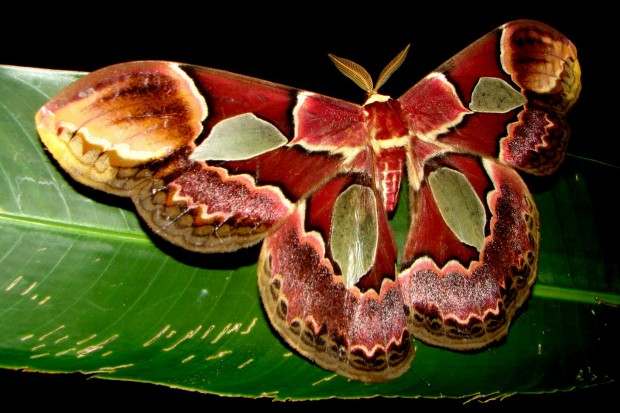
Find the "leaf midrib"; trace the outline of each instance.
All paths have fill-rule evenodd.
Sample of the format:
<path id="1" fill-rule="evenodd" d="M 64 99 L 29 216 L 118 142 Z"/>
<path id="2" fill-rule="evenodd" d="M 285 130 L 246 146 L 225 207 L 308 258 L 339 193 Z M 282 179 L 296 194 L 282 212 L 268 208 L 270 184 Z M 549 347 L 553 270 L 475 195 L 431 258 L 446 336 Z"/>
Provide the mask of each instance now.
<path id="1" fill-rule="evenodd" d="M 533 287 L 532 294 L 533 297 L 558 300 L 576 302 L 580 303 L 596 305 L 602 302 L 613 306 L 620 305 L 620 295 L 616 294 L 599 291 L 554 286 L 537 282 Z"/>
<path id="2" fill-rule="evenodd" d="M 151 244 L 149 237 L 143 232 L 124 231 L 119 229 L 98 227 L 79 224 L 75 224 L 47 219 L 28 215 L 16 214 L 4 211 L 0 213 L 0 223 L 4 223 L 33 228 L 42 226 L 59 233 L 70 234 L 78 234 L 82 236 L 90 236 L 96 238 L 120 240 L 143 244 Z"/>
<path id="3" fill-rule="evenodd" d="M 0 223 L 5 223 L 34 228 L 42 226 L 59 233 L 79 235 L 83 237 L 90 237 L 104 239 L 111 239 L 140 244 L 151 244 L 150 238 L 143 232 L 132 232 L 109 228 L 105 228 L 67 223 L 31 216 L 19 215 L 6 212 L 0 212 Z M 595 305 L 599 304 L 620 305 L 620 295 L 600 291 L 562 287 L 537 282 L 532 288 L 532 297 L 540 298 L 574 302 Z"/>

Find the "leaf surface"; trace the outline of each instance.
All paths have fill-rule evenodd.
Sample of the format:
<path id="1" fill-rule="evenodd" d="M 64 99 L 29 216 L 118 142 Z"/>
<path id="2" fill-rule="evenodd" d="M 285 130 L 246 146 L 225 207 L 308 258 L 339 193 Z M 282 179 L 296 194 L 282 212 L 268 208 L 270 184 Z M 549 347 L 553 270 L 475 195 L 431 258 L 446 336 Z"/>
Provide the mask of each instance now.
<path id="1" fill-rule="evenodd" d="M 600 181 L 619 182 L 619 169 L 569 157 L 558 174 L 548 178 L 527 178 L 541 214 L 541 248 L 538 278 L 530 300 L 513 324 L 506 341 L 480 352 L 462 354 L 417 343 L 417 353 L 408 372 L 394 381 L 375 385 L 353 382 L 320 369 L 292 352 L 271 330 L 260 304 L 256 276 L 257 247 L 230 254 L 200 255 L 183 251 L 156 238 L 138 219 L 130 201 L 101 193 L 77 184 L 58 169 L 40 144 L 33 122 L 34 112 L 59 90 L 83 74 L 79 73 L 5 66 L 0 68 L 0 301 L 0 368 L 51 372 L 84 372 L 102 378 L 155 383 L 214 394 L 289 399 L 358 398 L 376 396 L 425 397 L 498 396 L 506 394 L 563 390 L 618 380 L 615 334 L 619 329 L 620 279 L 617 256 L 618 217 L 604 195 L 606 188 Z M 403 198 L 392 223 L 399 246 L 403 244 L 409 222 Z"/>

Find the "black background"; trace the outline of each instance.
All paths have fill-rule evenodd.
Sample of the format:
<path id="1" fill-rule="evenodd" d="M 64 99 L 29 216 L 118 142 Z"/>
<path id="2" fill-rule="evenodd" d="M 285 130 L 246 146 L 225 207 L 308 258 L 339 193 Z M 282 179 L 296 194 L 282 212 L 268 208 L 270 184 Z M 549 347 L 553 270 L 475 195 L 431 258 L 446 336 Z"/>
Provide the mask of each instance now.
<path id="1" fill-rule="evenodd" d="M 453 5 L 436 2 L 422 6 L 416 2 L 340 3 L 285 3 L 275 6 L 238 4 L 214 5 L 209 2 L 192 4 L 180 1 L 159 4 L 126 2 L 88 3 L 70 7 L 57 4 L 14 6 L 12 11 L 2 11 L 0 27 L 0 64 L 87 71 L 117 62 L 145 59 L 159 59 L 185 62 L 232 71 L 360 103 L 364 97 L 362 91 L 338 72 L 326 55 L 331 53 L 354 60 L 376 77 L 385 64 L 410 42 L 411 48 L 407 61 L 382 89 L 382 93 L 397 97 L 445 60 L 487 32 L 510 20 L 524 18 L 540 20 L 558 29 L 577 45 L 583 72 L 583 90 L 580 100 L 570 113 L 569 122 L 574 133 L 568 152 L 617 165 L 619 136 L 614 95 L 618 88 L 616 55 L 620 44 L 613 12 L 589 3 L 577 9 L 556 2 L 546 11 L 539 2 L 518 2 L 508 11 L 509 1 L 502 2 L 503 10 L 490 9 L 480 4 L 454 9 Z M 61 407 L 70 411 L 91 407 L 176 407 L 208 409 L 216 407 L 289 410 L 351 407 L 356 408 L 390 409 L 405 404 L 407 409 L 454 408 L 476 411 L 490 411 L 531 408 L 551 403 L 554 408 L 578 408 L 586 404 L 593 411 L 617 407 L 618 384 L 549 395 L 518 395 L 488 403 L 471 402 L 464 405 L 462 400 L 404 400 L 376 399 L 352 401 L 333 400 L 304 403 L 273 403 L 267 399 L 224 398 L 148 384 L 90 379 L 78 374 L 51 375 L 0 370 L 0 403 L 14 402 L 31 407 Z"/>

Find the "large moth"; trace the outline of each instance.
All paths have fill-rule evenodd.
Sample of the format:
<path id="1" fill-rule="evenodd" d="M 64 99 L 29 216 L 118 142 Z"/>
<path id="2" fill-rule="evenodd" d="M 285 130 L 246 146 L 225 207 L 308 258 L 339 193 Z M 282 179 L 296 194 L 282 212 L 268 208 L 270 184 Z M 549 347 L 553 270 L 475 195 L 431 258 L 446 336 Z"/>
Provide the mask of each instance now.
<path id="1" fill-rule="evenodd" d="M 539 243 L 539 219 L 535 203 L 518 171 L 544 176 L 555 171 L 564 159 L 569 133 L 564 116 L 579 97 L 580 69 L 574 45 L 559 32 L 537 21 L 511 21 L 486 35 L 437 68 L 395 100 L 377 91 L 403 62 L 407 48 L 386 66 L 375 85 L 365 69 L 349 60 L 330 56 L 338 68 L 368 93 L 363 105 L 228 72 L 176 62 L 140 61 L 114 65 L 92 72 L 61 91 L 37 112 L 35 121 L 42 142 L 63 169 L 82 184 L 133 200 L 140 215 L 157 234 L 176 245 L 201 253 L 228 252 L 263 242 L 258 265 L 258 284 L 265 311 L 274 328 L 291 347 L 323 368 L 355 380 L 373 382 L 390 380 L 406 372 L 414 354 L 413 339 L 459 351 L 479 349 L 503 339 L 536 278 Z M 409 193 L 410 228 L 404 249 L 399 257 L 388 219 L 396 206 L 405 175 Z"/>

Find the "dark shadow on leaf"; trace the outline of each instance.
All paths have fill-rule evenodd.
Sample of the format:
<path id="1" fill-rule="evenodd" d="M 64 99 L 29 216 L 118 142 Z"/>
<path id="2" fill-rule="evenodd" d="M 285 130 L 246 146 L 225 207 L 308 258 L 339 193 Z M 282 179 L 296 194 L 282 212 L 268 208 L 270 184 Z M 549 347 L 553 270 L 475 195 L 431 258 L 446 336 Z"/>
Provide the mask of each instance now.
<path id="1" fill-rule="evenodd" d="M 536 195 L 545 193 L 549 191 L 557 184 L 558 180 L 568 172 L 564 162 L 555 173 L 545 176 L 538 176 L 524 173 L 520 173 L 520 174 L 532 195 Z"/>
<path id="2" fill-rule="evenodd" d="M 260 250 L 262 243 L 256 245 L 248 248 L 243 248 L 234 252 L 222 253 L 214 253 L 210 254 L 191 251 L 171 243 L 154 233 L 143 220 L 140 220 L 141 227 L 151 240 L 155 246 L 168 256 L 188 266 L 204 269 L 223 270 L 223 269 L 232 270 L 251 265 L 257 263 Z"/>

